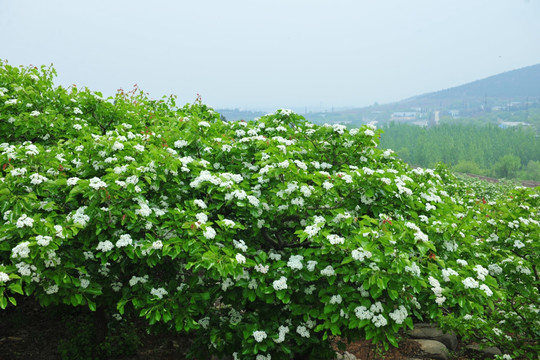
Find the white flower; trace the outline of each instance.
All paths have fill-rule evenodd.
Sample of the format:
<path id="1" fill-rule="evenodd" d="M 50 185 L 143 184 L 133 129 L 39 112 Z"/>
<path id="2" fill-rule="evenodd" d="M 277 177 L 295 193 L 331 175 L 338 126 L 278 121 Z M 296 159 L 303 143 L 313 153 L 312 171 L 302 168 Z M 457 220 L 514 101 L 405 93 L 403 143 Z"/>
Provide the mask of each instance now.
<path id="1" fill-rule="evenodd" d="M 204 201 L 199 199 L 195 199 L 193 203 L 202 209 L 206 209 L 207 207 L 207 206 Z"/>
<path id="2" fill-rule="evenodd" d="M 446 298 L 447 297 L 442 296 L 438 296 L 435 300 L 436 303 L 440 306 L 445 302 Z"/>
<path id="3" fill-rule="evenodd" d="M 381 327 L 387 325 L 388 322 L 386 318 L 381 314 L 379 315 L 377 315 L 373 316 L 372 320 L 373 324 L 377 327 Z"/>
<path id="4" fill-rule="evenodd" d="M 315 270 L 315 266 L 316 266 L 318 262 L 313 260 L 309 260 L 311 261 L 308 261 L 307 266 L 306 266 L 308 270 L 309 271 L 311 272 Z"/>
<path id="5" fill-rule="evenodd" d="M 67 179 L 67 185 L 73 186 L 76 185 L 79 180 L 79 178 L 77 177 L 72 177 Z"/>
<path id="6" fill-rule="evenodd" d="M 150 292 L 152 296 L 153 295 L 156 296 L 160 299 L 162 299 L 164 295 L 167 295 L 168 293 L 164 288 L 160 287 L 161 288 L 152 288 Z"/>
<path id="7" fill-rule="evenodd" d="M 124 149 L 124 145 L 121 143 L 117 141 L 116 140 L 112 147 L 113 150 L 116 151 Z"/>
<path id="8" fill-rule="evenodd" d="M 95 177 L 91 179 L 90 180 L 89 186 L 96 190 L 98 190 L 101 188 L 106 188 L 107 186 L 107 184 L 99 178 L 97 177 Z"/>
<path id="9" fill-rule="evenodd" d="M 343 244 L 345 239 L 344 238 L 334 234 L 331 234 L 327 236 L 328 241 L 333 245 L 342 244 Z"/>
<path id="10" fill-rule="evenodd" d="M 420 276 L 421 272 L 421 271 L 418 265 L 414 262 L 410 265 L 412 266 L 405 266 L 404 270 L 408 272 L 409 272 L 415 276 Z"/>
<path id="11" fill-rule="evenodd" d="M 281 276 L 279 280 L 275 280 L 272 285 L 273 287 L 276 291 L 283 290 L 288 288 L 287 285 L 286 280 L 287 282 L 287 278 L 283 276 Z"/>
<path id="12" fill-rule="evenodd" d="M 302 325 L 297 327 L 296 331 L 299 335 L 303 337 L 308 338 L 310 337 L 310 333 L 308 329 L 304 326 Z"/>
<path id="13" fill-rule="evenodd" d="M 4 283 L 9 281 L 10 280 L 9 275 L 3 272 L 0 272 L 0 282 L 4 282 Z"/>
<path id="14" fill-rule="evenodd" d="M 99 242 L 97 248 L 96 246 L 96 250 L 100 250 L 103 252 L 107 252 L 113 249 L 114 247 L 113 243 L 107 240 L 108 241 Z"/>
<path id="15" fill-rule="evenodd" d="M 331 265 L 329 265 L 324 269 L 320 271 L 321 275 L 326 276 L 331 276 L 335 275 L 335 271 Z"/>
<path id="16" fill-rule="evenodd" d="M 40 115 L 40 112 L 38 111 L 32 111 L 29 115 L 33 117 L 36 117 Z"/>
<path id="17" fill-rule="evenodd" d="M 37 173 L 33 173 L 35 174 L 30 175 L 31 183 L 34 185 L 38 185 L 44 182 L 48 181 L 48 178 L 41 175 Z"/>
<path id="18" fill-rule="evenodd" d="M 300 270 L 303 268 L 302 259 L 303 261 L 303 256 L 301 255 L 292 255 L 289 259 L 287 265 L 289 267 L 294 270 Z"/>
<path id="19" fill-rule="evenodd" d="M 235 258 L 236 258 L 236 259 L 239 264 L 243 264 L 247 261 L 246 260 L 245 256 L 239 253 L 238 253 Z"/>
<path id="20" fill-rule="evenodd" d="M 116 243 L 116 247 L 124 247 L 132 244 L 132 239 L 130 235 L 128 234 L 125 234 L 121 235 L 119 240 Z"/>
<path id="21" fill-rule="evenodd" d="M 216 231 L 211 227 L 209 226 L 204 230 L 203 235 L 205 238 L 210 240 L 215 238 L 216 234 Z"/>
<path id="22" fill-rule="evenodd" d="M 184 147 L 188 145 L 188 142 L 184 140 L 178 140 L 174 142 L 174 147 L 179 148 L 180 148 Z"/>
<path id="23" fill-rule="evenodd" d="M 134 149 L 140 152 L 143 152 L 145 149 L 146 148 L 142 145 L 138 144 L 134 146 Z"/>
<path id="24" fill-rule="evenodd" d="M 525 244 L 519 240 L 515 240 L 513 246 L 518 249 L 519 249 L 525 246 Z"/>
<path id="25" fill-rule="evenodd" d="M 449 282 L 450 280 L 449 276 L 457 276 L 459 275 L 457 272 L 450 268 L 446 268 L 448 269 L 443 269 L 442 272 L 443 279 L 445 282 Z"/>
<path id="26" fill-rule="evenodd" d="M 330 300 L 330 304 L 340 304 L 342 303 L 342 299 L 341 295 L 337 294 L 339 295 L 333 295 Z"/>
<path id="27" fill-rule="evenodd" d="M 353 259 L 357 260 L 358 261 L 364 261 L 365 258 L 370 258 L 372 257 L 372 253 L 369 251 L 359 248 L 357 249 L 352 251 L 351 256 L 352 254 Z"/>
<path id="28" fill-rule="evenodd" d="M 51 241 L 52 241 L 52 237 L 48 236 L 45 236 L 40 235 L 36 236 L 37 245 L 44 246 L 48 246 Z"/>
<path id="29" fill-rule="evenodd" d="M 260 343 L 261 342 L 268 337 L 265 331 L 254 331 L 253 334 L 252 334 L 256 342 Z"/>
<path id="30" fill-rule="evenodd" d="M 469 263 L 465 260 L 460 259 L 456 260 L 457 263 L 462 266 L 467 266 L 468 264 Z"/>
<path id="31" fill-rule="evenodd" d="M 57 285 L 55 285 L 57 284 L 53 285 L 45 289 L 45 292 L 48 294 L 52 294 L 57 293 L 59 289 Z"/>
<path id="32" fill-rule="evenodd" d="M 477 278 L 482 281 L 486 280 L 485 279 L 485 276 L 489 274 L 489 270 L 485 268 L 480 265 L 475 265 L 473 269 L 477 272 Z"/>
<path id="33" fill-rule="evenodd" d="M 317 234 L 320 230 L 321 229 L 317 226 L 307 226 L 304 230 L 304 231 L 308 236 L 309 240 L 310 239 Z"/>
<path id="34" fill-rule="evenodd" d="M 290 332 L 289 327 L 285 326 L 280 326 L 278 329 L 279 335 L 278 333 L 278 338 L 273 340 L 277 343 L 280 343 L 284 341 L 285 339 L 285 335 Z"/>
<path id="35" fill-rule="evenodd" d="M 484 291 L 486 295 L 486 296 L 491 297 L 493 294 L 492 290 L 486 285 L 485 284 L 481 284 L 479 287 L 479 289 Z"/>
<path id="36" fill-rule="evenodd" d="M 357 318 L 361 320 L 368 320 L 372 318 L 373 317 L 373 313 L 364 306 L 358 306 L 360 307 L 356 307 L 354 311 Z"/>
<path id="37" fill-rule="evenodd" d="M 12 249 L 12 257 L 15 257 L 26 258 L 29 256 L 30 252 L 29 246 L 30 242 L 26 241 L 19 244 Z"/>
<path id="38" fill-rule="evenodd" d="M 161 249 L 163 246 L 163 244 L 161 240 L 157 240 L 152 243 L 152 249 L 156 249 L 157 250 Z"/>
<path id="39" fill-rule="evenodd" d="M 269 265 L 264 265 L 258 264 L 253 268 L 258 272 L 264 274 L 266 274 L 267 273 L 269 269 Z"/>
<path id="40" fill-rule="evenodd" d="M 364 134 L 367 136 L 374 136 L 375 134 L 372 130 L 368 129 L 364 131 Z"/>
<path id="41" fill-rule="evenodd" d="M 334 187 L 335 186 L 331 183 L 327 181 L 325 181 L 322 185 L 325 190 L 328 190 Z"/>
<path id="42" fill-rule="evenodd" d="M 479 283 L 474 278 L 470 277 L 467 278 L 461 281 L 467 290 L 467 288 L 477 288 L 479 287 Z"/>
<path id="43" fill-rule="evenodd" d="M 399 308 L 390 313 L 389 312 L 389 317 L 394 320 L 397 324 L 402 324 L 407 317 L 408 315 L 407 309 L 402 305 L 400 305 Z"/>
<path id="44" fill-rule="evenodd" d="M 73 127 L 74 129 L 80 131 L 82 128 L 83 127 L 79 124 L 74 124 Z"/>
<path id="45" fill-rule="evenodd" d="M 204 121 L 200 121 L 198 125 L 201 127 L 210 127 L 210 124 L 208 122 Z"/>
<path id="46" fill-rule="evenodd" d="M 15 169 L 11 170 L 11 175 L 14 176 L 24 176 L 22 175 L 26 174 L 27 170 L 26 168 L 13 168 Z"/>
<path id="47" fill-rule="evenodd" d="M 35 220 L 29 217 L 25 214 L 24 214 L 20 216 L 16 223 L 16 227 L 19 228 L 21 228 L 25 226 L 30 227 L 32 227 Z"/>

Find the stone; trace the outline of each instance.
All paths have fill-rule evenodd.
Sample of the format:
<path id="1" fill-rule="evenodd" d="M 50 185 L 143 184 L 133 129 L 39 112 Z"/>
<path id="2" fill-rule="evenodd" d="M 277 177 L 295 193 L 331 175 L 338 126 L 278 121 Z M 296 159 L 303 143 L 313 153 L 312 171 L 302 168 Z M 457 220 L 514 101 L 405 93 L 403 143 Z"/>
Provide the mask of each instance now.
<path id="1" fill-rule="evenodd" d="M 344 354 L 336 353 L 336 359 L 339 360 L 357 360 L 357 358 L 352 354 L 346 351 L 345 352 Z"/>
<path id="2" fill-rule="evenodd" d="M 412 338 L 429 339 L 437 337 L 444 335 L 443 331 L 436 326 L 432 324 L 418 323 L 419 324 L 414 324 L 414 328 L 411 330 L 409 330 L 409 334 Z"/>
<path id="3" fill-rule="evenodd" d="M 409 331 L 410 337 L 418 339 L 426 339 L 435 340 L 440 342 L 444 344 L 448 349 L 452 350 L 456 350 L 458 345 L 458 341 L 457 336 L 453 333 L 445 333 L 439 328 L 435 325 L 431 324 L 419 323 L 415 324 L 413 329 Z"/>
<path id="4" fill-rule="evenodd" d="M 472 350 L 480 352 L 490 356 L 501 355 L 502 355 L 502 353 L 500 349 L 496 347 L 489 347 L 481 348 L 480 345 L 476 344 L 471 344 L 473 345 L 467 345 L 466 348 Z"/>
<path id="5" fill-rule="evenodd" d="M 420 347 L 424 357 L 429 357 L 433 359 L 440 360 L 449 360 L 449 351 L 447 347 L 442 343 L 438 341 L 434 340 L 422 339 L 414 339 L 413 341 L 417 343 Z"/>

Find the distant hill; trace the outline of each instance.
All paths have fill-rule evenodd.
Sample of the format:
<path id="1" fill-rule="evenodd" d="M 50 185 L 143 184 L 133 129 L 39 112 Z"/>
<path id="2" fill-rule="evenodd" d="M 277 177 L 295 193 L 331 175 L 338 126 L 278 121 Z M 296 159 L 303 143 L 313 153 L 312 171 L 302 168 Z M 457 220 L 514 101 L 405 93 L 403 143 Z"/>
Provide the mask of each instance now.
<path id="1" fill-rule="evenodd" d="M 382 123 L 389 121 L 405 121 L 420 124 L 427 124 L 430 120 L 433 121 L 435 112 L 441 116 L 464 117 L 482 116 L 490 112 L 503 111 L 525 111 L 532 108 L 540 108 L 540 64 L 538 64 L 506 72 L 459 86 L 416 96 L 396 102 L 342 111 L 306 114 L 307 119 L 316 123 L 331 122 L 339 122 L 354 125 L 375 121 Z"/>
<path id="2" fill-rule="evenodd" d="M 425 102 L 431 103 L 433 101 L 451 102 L 457 100 L 470 102 L 474 99 L 498 98 L 507 101 L 521 100 L 529 97 L 531 100 L 540 98 L 540 64 L 535 65 L 506 72 L 496 75 L 459 86 L 443 90 L 417 96 L 401 101 L 401 103 L 410 103 L 421 104 Z"/>

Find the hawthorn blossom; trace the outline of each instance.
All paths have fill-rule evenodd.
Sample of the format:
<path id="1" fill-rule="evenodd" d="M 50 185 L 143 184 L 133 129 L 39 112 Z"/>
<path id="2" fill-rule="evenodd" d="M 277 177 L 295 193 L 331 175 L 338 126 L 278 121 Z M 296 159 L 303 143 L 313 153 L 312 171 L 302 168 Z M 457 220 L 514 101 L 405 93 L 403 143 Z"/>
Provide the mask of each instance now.
<path id="1" fill-rule="evenodd" d="M 273 287 L 276 291 L 283 290 L 288 288 L 286 281 L 287 281 L 287 278 L 283 276 L 281 276 L 279 280 L 277 280 L 273 281 L 272 285 Z"/>
<path id="2" fill-rule="evenodd" d="M 97 177 L 95 177 L 91 179 L 90 180 L 89 186 L 94 189 L 97 190 L 101 189 L 102 188 L 106 188 L 107 186 L 107 184 L 99 178 Z"/>
<path id="3" fill-rule="evenodd" d="M 239 253 L 237 253 L 235 259 L 236 257 L 236 259 L 239 264 L 245 264 L 246 260 L 245 256 Z"/>
<path id="4" fill-rule="evenodd" d="M 128 234 L 124 234 L 122 235 L 121 235 L 119 240 L 116 243 L 116 247 L 120 248 L 121 247 L 125 247 L 132 244 L 133 241 L 132 240 L 131 236 Z"/>
<path id="5" fill-rule="evenodd" d="M 254 337 L 255 341 L 259 343 L 263 341 L 263 340 L 267 338 L 267 335 L 265 331 L 254 331 L 252 335 Z"/>
<path id="6" fill-rule="evenodd" d="M 0 282 L 4 282 L 4 283 L 9 281 L 10 280 L 9 275 L 3 272 L 0 272 Z"/>
<path id="7" fill-rule="evenodd" d="M 114 247 L 113 243 L 107 240 L 105 241 L 99 242 L 97 247 L 96 248 L 97 251 L 107 252 L 113 249 Z"/>
<path id="8" fill-rule="evenodd" d="M 29 218 L 26 214 L 22 214 L 18 219 L 16 223 L 16 227 L 19 228 L 28 227 L 32 227 L 34 222 L 34 219 L 30 217 Z"/>

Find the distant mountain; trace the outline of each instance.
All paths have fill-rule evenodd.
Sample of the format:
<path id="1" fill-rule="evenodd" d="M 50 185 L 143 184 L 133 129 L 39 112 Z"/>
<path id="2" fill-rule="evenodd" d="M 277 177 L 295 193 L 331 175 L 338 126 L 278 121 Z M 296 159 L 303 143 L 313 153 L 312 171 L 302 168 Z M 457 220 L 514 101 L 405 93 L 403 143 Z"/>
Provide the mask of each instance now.
<path id="1" fill-rule="evenodd" d="M 518 99 L 520 100 L 528 98 L 535 99 L 540 98 L 540 64 L 530 66 L 506 72 L 496 75 L 459 86 L 443 90 L 417 96 L 401 101 L 401 103 L 421 103 L 426 102 L 431 103 L 432 101 L 453 102 L 456 100 L 465 101 L 471 101 L 477 99 L 495 98 L 513 101 Z"/>
<path id="2" fill-rule="evenodd" d="M 306 114 L 307 119 L 316 123 L 335 122 L 356 125 L 373 121 L 381 123 L 389 121 L 402 121 L 420 124 L 426 124 L 439 116 L 466 117 L 481 116 L 494 111 L 517 111 L 540 107 L 540 64 L 538 64 L 503 73 L 455 87 L 412 97 L 396 102 L 342 111 Z"/>

